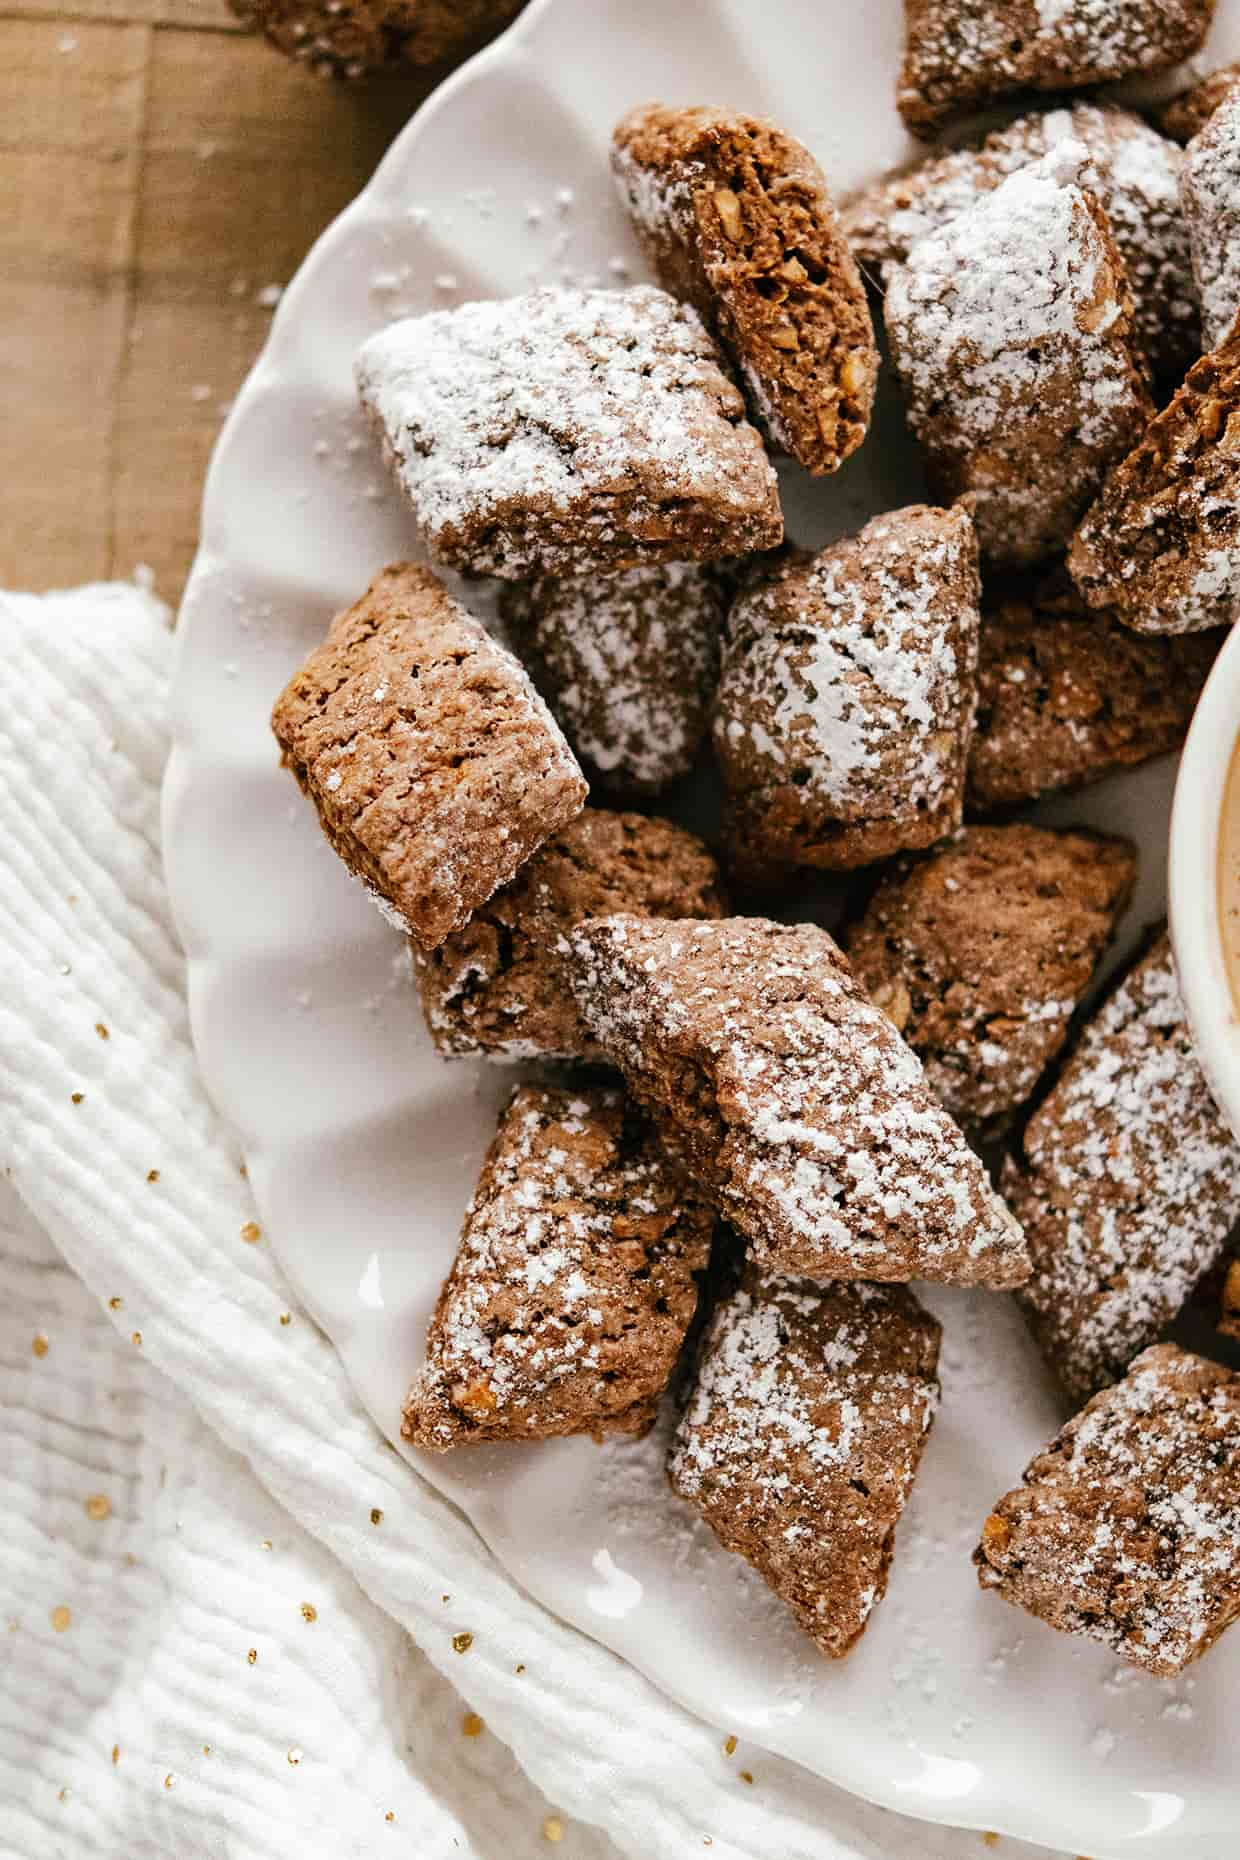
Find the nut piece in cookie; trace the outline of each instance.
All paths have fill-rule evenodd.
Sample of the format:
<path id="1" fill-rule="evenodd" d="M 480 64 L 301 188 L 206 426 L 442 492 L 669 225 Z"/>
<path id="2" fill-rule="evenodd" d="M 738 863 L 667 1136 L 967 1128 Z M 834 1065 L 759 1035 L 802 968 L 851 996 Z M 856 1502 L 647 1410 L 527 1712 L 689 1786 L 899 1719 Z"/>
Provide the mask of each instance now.
<path id="1" fill-rule="evenodd" d="M 459 1248 L 429 1325 L 426 1360 L 406 1398 L 402 1436 L 434 1452 L 473 1442 L 648 1431 L 697 1308 L 700 1284 L 708 1265 L 715 1216 L 675 1175 L 646 1122 L 616 1089 L 569 1091 L 527 1086 L 518 1088 L 503 1114 L 464 1222 Z"/>
<path id="2" fill-rule="evenodd" d="M 1035 1270 L 1018 1297 L 1044 1355 L 1070 1397 L 1081 1400 L 1123 1375 L 1128 1363 L 1163 1333 L 1224 1247 L 1240 1212 L 1240 1148 L 1223 1121 L 1195 1055 L 1166 936 L 1125 977 L 1085 1028 L 1061 1076 L 1023 1134 L 1020 1155 L 1006 1162 L 1000 1185 L 1024 1227 Z"/>
<path id="3" fill-rule="evenodd" d="M 822 170 L 802 145 L 771 122 L 710 108 L 680 109 L 654 104 L 637 109 L 622 120 L 613 136 L 612 165 L 639 238 L 664 287 L 694 304 L 727 350 L 746 388 L 754 416 L 773 442 L 815 474 L 832 474 L 866 437 L 874 396 L 879 360 L 864 285 L 839 225 Z"/>
<path id="4" fill-rule="evenodd" d="M 847 869 L 935 842 L 960 824 L 966 759 L 975 713 L 979 585 L 975 534 L 967 511 L 912 507 L 875 519 L 855 537 L 833 544 L 812 560 L 789 560 L 739 595 L 730 616 L 714 725 L 715 746 L 726 788 L 729 856 L 742 872 L 783 865 Z"/>
<path id="5" fill-rule="evenodd" d="M 670 821 L 588 808 L 541 847 L 512 882 L 476 911 L 471 921 L 432 952 L 410 945 L 426 1020 L 437 1050 L 445 1056 L 486 1056 L 505 1061 L 539 1058 L 606 1064 L 606 1056 L 590 1034 L 575 1005 L 564 969 L 568 931 L 582 919 L 617 913 L 675 918 L 719 918 L 726 908 L 715 859 L 700 840 Z"/>
<path id="6" fill-rule="evenodd" d="M 985 1522 L 974 1558 L 981 1585 L 1061 1631 L 1087 1636 L 1149 1673 L 1172 1677 L 1206 1652 L 1240 1613 L 1240 1376 L 1168 1343 L 1143 1352 L 1120 1384 L 1095 1396 L 1026 1469 L 1023 1484 L 1000 1500 Z"/>
<path id="7" fill-rule="evenodd" d="M 705 737 L 718 676 L 721 635 L 728 591 L 721 574 L 689 564 L 649 564 L 608 575 L 544 577 L 530 584 L 509 584 L 501 606 L 523 660 L 587 772 L 593 788 L 612 797 L 648 799 L 691 769 Z"/>
<path id="8" fill-rule="evenodd" d="M 1184 215 L 1189 233 L 1194 274 L 1200 297 L 1204 349 L 1213 349 L 1223 342 L 1240 308 L 1240 88 L 1227 96 L 1186 150 L 1181 188 Z"/>
<path id="9" fill-rule="evenodd" d="M 745 1557 L 782 1599 L 824 1654 L 841 1659 L 856 1644 L 886 1590 L 896 1533 L 937 1408 L 940 1328 L 905 1288 L 866 1284 L 821 1286 L 767 1275 L 750 1267 L 737 1291 L 715 1311 L 700 1349 L 696 1383 L 672 1447 L 668 1472 L 674 1490 L 697 1508 L 726 1548 Z"/>
<path id="10" fill-rule="evenodd" d="M 1191 368 L 1183 385 L 1168 406 L 1152 421 L 1138 445 L 1111 473 L 1099 497 L 1081 521 L 1069 553 L 1068 568 L 1089 606 L 1110 608 L 1124 624 L 1143 634 L 1181 634 L 1232 623 L 1240 597 L 1240 316 L 1220 345 Z"/>
<path id="11" fill-rule="evenodd" d="M 1141 367 L 1134 361 L 1132 300 L 1121 257 L 1096 198 L 1077 180 L 1088 175 L 1089 155 L 1083 144 L 1068 140 L 1034 165 L 1020 170 L 939 231 L 920 241 L 890 277 L 885 302 L 886 323 L 911 429 L 926 449 L 932 485 L 946 502 L 970 494 L 982 557 L 996 565 L 1025 566 L 1065 547 L 1079 518 L 1099 489 L 1108 468 L 1135 443 L 1152 410 Z"/>
<path id="12" fill-rule="evenodd" d="M 448 566 L 507 579 L 621 568 L 643 561 L 706 560 L 774 547 L 783 537 L 776 477 L 720 352 L 695 310 L 650 286 L 621 291 L 544 289 L 523 297 L 473 303 L 392 324 L 363 345 L 356 362 L 358 388 L 432 557 Z"/>
<path id="13" fill-rule="evenodd" d="M 519 870 L 546 838 L 582 811 L 587 785 L 558 727 L 519 662 L 455 601 L 428 568 L 403 563 L 384 569 L 361 599 L 337 619 L 275 704 L 271 723 L 285 763 L 316 807 L 322 829 L 338 854 L 395 921 L 428 948 L 440 943 Z"/>
<path id="14" fill-rule="evenodd" d="M 373 72 L 404 73 L 470 50 L 470 42 L 496 31 L 519 11 L 523 0 L 229 0 L 233 11 L 248 28 L 262 32 L 271 44 L 321 77 L 356 79 Z"/>
<path id="15" fill-rule="evenodd" d="M 1049 573 L 998 588 L 983 609 L 980 643 L 978 719 L 969 754 L 966 810 L 974 817 L 1018 806 L 1058 790 L 1077 788 L 1176 748 L 1184 741 L 1199 695 L 1227 632 L 1219 630 L 1177 637 L 1138 636 L 1106 610 L 1091 612 L 1061 567 Z"/>
<path id="16" fill-rule="evenodd" d="M 1155 120 L 1158 128 L 1165 136 L 1186 144 L 1201 131 L 1215 111 L 1240 84 L 1240 63 L 1233 63 L 1219 68 L 1175 98 L 1156 113 Z"/>
<path id="17" fill-rule="evenodd" d="M 1133 891 L 1136 854 L 1128 841 L 1076 832 L 1051 832 L 1024 825 L 965 828 L 949 845 L 919 861 L 900 861 L 882 880 L 863 917 L 852 927 L 845 946 L 857 978 L 921 1059 L 931 1088 L 959 1123 L 982 1129 L 1001 1123 L 1032 1095 L 1044 1071 L 1066 1042 L 1069 1025 Z"/>
<path id="18" fill-rule="evenodd" d="M 1133 343 L 1155 375 L 1177 382 L 1201 350 L 1197 295 L 1179 194 L 1183 152 L 1129 110 L 1084 102 L 1026 115 L 975 144 L 927 157 L 911 170 L 866 189 L 841 210 L 841 222 L 858 261 L 880 279 L 905 259 L 919 240 L 938 232 L 1011 175 L 1039 160 L 1060 143 L 1073 138 L 1086 146 L 1090 163 L 1081 180 L 1098 199 L 1124 263 L 1133 296 Z"/>
<path id="19" fill-rule="evenodd" d="M 905 54 L 897 94 L 898 109 L 914 134 L 931 135 L 952 115 L 979 111 L 1012 94 L 1026 90 L 1061 91 L 1169 68 L 1201 49 L 1213 17 L 1216 0 L 1057 0 L 1053 6 L 1042 0 L 905 0 Z"/>
<path id="20" fill-rule="evenodd" d="M 1029 1265 L 1019 1227 L 991 1186 L 983 1166 L 931 1093 L 918 1060 L 860 988 L 828 933 L 812 925 L 782 926 L 756 917 L 680 923 L 616 916 L 584 923 L 572 934 L 571 979 L 584 1020 L 693 1179 L 750 1243 L 750 1259 L 763 1269 L 816 1279 L 900 1281 L 922 1278 L 1006 1288 L 1023 1282 Z"/>

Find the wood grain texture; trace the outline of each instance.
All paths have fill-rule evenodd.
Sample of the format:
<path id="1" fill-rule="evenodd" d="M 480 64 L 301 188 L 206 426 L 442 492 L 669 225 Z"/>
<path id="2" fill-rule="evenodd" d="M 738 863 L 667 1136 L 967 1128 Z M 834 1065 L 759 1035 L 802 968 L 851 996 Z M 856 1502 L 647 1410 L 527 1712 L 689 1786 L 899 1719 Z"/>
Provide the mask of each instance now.
<path id="1" fill-rule="evenodd" d="M 235 29 L 223 0 L 78 0 L 54 9 L 39 0 L 0 0 L 0 438 L 0 586 L 42 589 L 152 567 L 160 595 L 178 601 L 195 547 L 203 476 L 221 421 L 265 338 L 275 298 L 320 232 L 366 182 L 391 138 L 441 75 L 357 86 L 326 83 L 289 64 L 262 41 Z"/>

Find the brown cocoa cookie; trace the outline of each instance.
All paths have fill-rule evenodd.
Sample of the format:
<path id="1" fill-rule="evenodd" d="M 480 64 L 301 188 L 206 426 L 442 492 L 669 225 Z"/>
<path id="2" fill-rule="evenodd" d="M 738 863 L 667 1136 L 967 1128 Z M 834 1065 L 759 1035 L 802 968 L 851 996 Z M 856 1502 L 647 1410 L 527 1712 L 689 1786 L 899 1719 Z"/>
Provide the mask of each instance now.
<path id="1" fill-rule="evenodd" d="M 1224 1276 L 1219 1301 L 1218 1329 L 1223 1335 L 1235 1341 L 1240 1341 L 1240 1256 L 1229 1262 Z"/>
<path id="2" fill-rule="evenodd" d="M 776 546 L 783 533 L 776 478 L 758 433 L 745 419 L 744 400 L 695 310 L 649 285 L 625 290 L 542 289 L 524 297 L 473 303 L 392 324 L 365 343 L 355 363 L 359 392 L 433 558 L 452 567 L 507 578 L 619 569 L 641 562 L 715 559 Z"/>
<path id="3" fill-rule="evenodd" d="M 1231 623 L 1240 597 L 1240 322 L 1238 318 L 1219 347 L 1195 363 L 1172 402 L 1154 419 L 1133 451 L 1111 472 L 1101 493 L 1081 522 L 1069 552 L 1068 566 L 1089 606 L 1111 608 L 1122 622 L 1139 633 L 1180 634 Z"/>
<path id="4" fill-rule="evenodd" d="M 511 882 L 477 910 L 471 921 L 431 952 L 411 944 L 415 974 L 427 1023 L 438 1051 L 445 1056 L 486 1056 L 501 1060 L 544 1058 L 604 1064 L 607 1059 L 578 1014 L 563 967 L 568 933 L 580 920 L 620 912 L 674 918 L 719 918 L 726 908 L 716 861 L 700 839 L 665 820 L 587 808 L 540 849 Z"/>
<path id="5" fill-rule="evenodd" d="M 715 1311 L 700 1349 L 696 1384 L 672 1447 L 668 1472 L 673 1489 L 697 1508 L 726 1548 L 752 1563 L 825 1655 L 842 1659 L 856 1643 L 886 1590 L 897 1525 L 911 1492 L 938 1401 L 937 1366 L 941 1329 L 905 1288 L 865 1284 L 824 1286 L 766 1275 L 751 1266 L 736 1293 Z"/>
<path id="6" fill-rule="evenodd" d="M 1240 1613 L 1240 1376 L 1168 1343 L 1143 1352 L 1121 1383 L 1095 1396 L 1026 1469 L 1022 1486 L 1002 1497 L 985 1523 L 974 1559 L 981 1585 L 1059 1630 L 1098 1640 L 1120 1657 L 1156 1675 L 1175 1676 L 1208 1650 Z"/>
<path id="7" fill-rule="evenodd" d="M 978 111 L 1023 90 L 1061 91 L 1172 67 L 1201 48 L 1214 15 L 1215 0 L 1064 0 L 1050 8 L 1041 0 L 905 0 L 906 42 L 896 101 L 905 123 L 916 135 L 932 135 L 950 116 Z"/>
<path id="8" fill-rule="evenodd" d="M 1018 1297 L 1044 1355 L 1070 1397 L 1082 1400 L 1121 1376 L 1139 1352 L 1155 1341 L 1183 1307 L 1197 1282 L 1222 1252 L 1240 1212 L 1240 1147 L 1222 1120 L 1196 1057 L 1165 936 L 1127 974 L 1086 1027 L 1061 1076 L 1023 1134 L 1021 1154 L 1006 1162 L 1000 1186 L 1024 1227 L 1035 1269 Z"/>
<path id="9" fill-rule="evenodd" d="M 571 980 L 584 1019 L 693 1179 L 750 1243 L 750 1259 L 766 1270 L 817 1279 L 904 1281 L 918 1277 L 1002 1288 L 1021 1283 L 1029 1269 L 1020 1231 L 956 1126 L 933 1097 L 917 1059 L 861 990 L 833 939 L 813 925 L 783 926 L 753 917 L 712 923 L 656 921 L 614 916 L 581 924 L 571 936 Z"/>
<path id="10" fill-rule="evenodd" d="M 919 861 L 900 861 L 888 872 L 845 943 L 856 976 L 922 1061 L 929 1085 L 953 1116 L 965 1126 L 991 1127 L 1026 1102 L 1067 1039 L 1068 1028 L 1133 891 L 1137 856 L 1128 841 L 1078 832 L 1050 832 L 1023 825 L 966 828 L 949 845 Z"/>
<path id="11" fill-rule="evenodd" d="M 969 753 L 966 810 L 974 818 L 1018 806 L 1057 790 L 1077 788 L 1179 747 L 1187 732 L 1198 698 L 1227 631 L 1221 629 L 1178 637 L 1140 637 L 1103 609 L 1092 613 L 1062 568 L 996 589 L 982 611 L 977 722 Z"/>
<path id="12" fill-rule="evenodd" d="M 835 544 L 813 559 L 787 560 L 742 591 L 730 614 L 714 724 L 715 747 L 728 796 L 729 857 L 742 873 L 782 864 L 844 869 L 870 863 L 902 849 L 928 846 L 960 824 L 965 765 L 975 713 L 979 586 L 974 528 L 966 511 L 911 507 L 874 520 L 858 535 Z"/>
<path id="13" fill-rule="evenodd" d="M 464 1222 L 460 1245 L 429 1325 L 426 1360 L 405 1401 L 402 1436 L 434 1452 L 473 1442 L 648 1431 L 694 1315 L 709 1256 L 715 1216 L 672 1170 L 648 1125 L 619 1091 L 598 1088 L 570 1091 L 528 1086 L 518 1088 L 503 1114 Z"/>
<path id="14" fill-rule="evenodd" d="M 439 944 L 517 872 L 545 839 L 581 811 L 588 790 L 562 734 L 523 669 L 424 567 L 400 563 L 381 571 L 359 602 L 339 616 L 275 704 L 271 723 L 287 766 L 316 807 L 323 831 L 346 865 L 401 927 L 429 948 Z"/>
<path id="15" fill-rule="evenodd" d="M 1155 375 L 1179 379 L 1200 350 L 1200 326 L 1187 231 L 1180 211 L 1179 188 L 1183 157 L 1181 150 L 1127 109 L 1084 102 L 1024 116 L 977 143 L 924 159 L 916 168 L 867 188 L 842 208 L 841 223 L 859 263 L 879 279 L 905 260 L 919 240 L 938 232 L 1011 174 L 1036 162 L 1065 139 L 1079 140 L 1089 151 L 1089 169 L 1082 177 L 1101 204 L 1124 263 L 1133 297 L 1133 341 Z"/>
<path id="16" fill-rule="evenodd" d="M 1200 298 L 1204 349 L 1211 350 L 1223 342 L 1240 308 L 1240 87 L 1223 101 L 1186 150 L 1181 187 L 1183 209 L 1190 239 L 1194 274 Z"/>
<path id="17" fill-rule="evenodd" d="M 921 240 L 889 278 L 884 310 L 894 364 L 902 386 L 910 428 L 926 449 L 931 484 L 946 502 L 970 495 L 982 558 L 1000 566 L 1028 565 L 1066 546 L 1074 526 L 1101 486 L 1108 468 L 1132 446 L 1153 411 L 1142 370 L 1133 356 L 1133 303 L 1121 257 L 1096 198 L 1077 181 L 1088 176 L 1090 156 L 1082 143 L 1058 143 L 1042 160 L 1011 175 L 938 232 Z"/>
<path id="18" fill-rule="evenodd" d="M 693 303 L 722 342 L 746 387 L 754 417 L 773 443 L 817 475 L 833 473 L 862 442 L 869 426 L 879 357 L 863 282 L 845 239 L 821 169 L 803 145 L 768 121 L 723 110 L 650 105 L 631 111 L 613 133 L 612 165 L 639 239 L 665 288 Z"/>
<path id="19" fill-rule="evenodd" d="M 1187 143 L 1202 130 L 1215 111 L 1240 83 L 1240 62 L 1221 67 L 1164 106 L 1156 115 L 1157 126 L 1164 135 L 1182 143 Z"/>
<path id="20" fill-rule="evenodd" d="M 524 0 L 228 0 L 234 13 L 249 29 L 262 32 L 273 45 L 320 76 L 355 79 L 373 72 L 399 73 L 465 54 L 472 43 L 497 30 L 519 11 Z"/>
<path id="21" fill-rule="evenodd" d="M 502 607 L 523 660 L 587 772 L 593 789 L 613 797 L 649 799 L 692 768 L 706 735 L 719 671 L 720 639 L 728 601 L 727 585 L 720 574 L 689 564 L 649 564 L 612 574 L 540 579 L 506 586 Z"/>

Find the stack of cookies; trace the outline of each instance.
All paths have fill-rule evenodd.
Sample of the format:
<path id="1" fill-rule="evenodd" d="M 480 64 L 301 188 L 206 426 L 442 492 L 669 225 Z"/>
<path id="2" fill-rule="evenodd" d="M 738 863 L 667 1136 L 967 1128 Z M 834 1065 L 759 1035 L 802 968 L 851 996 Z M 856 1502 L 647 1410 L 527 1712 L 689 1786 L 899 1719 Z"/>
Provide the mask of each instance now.
<path id="1" fill-rule="evenodd" d="M 1240 1379 L 1160 1339 L 1221 1260 L 1240 1209 L 1240 1150 L 1217 1114 L 1191 1045 L 1168 942 L 1155 931 L 1100 1007 L 1093 986 L 1137 876 L 1126 840 L 1028 824 L 1019 809 L 1177 746 L 1240 590 L 1240 282 L 1230 248 L 1240 111 L 1228 84 L 1179 108 L 1191 145 L 1092 98 L 1021 117 L 837 208 L 810 152 L 775 124 L 720 109 L 642 106 L 614 131 L 614 177 L 658 283 L 619 290 L 557 288 L 400 321 L 370 338 L 357 357 L 358 390 L 432 565 L 390 565 L 336 623 L 275 704 L 275 736 L 334 848 L 410 942 L 416 986 L 438 1054 L 522 1064 L 470 1204 L 404 1411 L 403 1434 L 422 1449 L 646 1432 L 671 1404 L 671 1487 L 766 1578 L 825 1654 L 846 1655 L 879 1602 L 938 1399 L 939 1327 L 909 1289 L 916 1279 L 1015 1293 L 1067 1398 L 1085 1406 L 984 1523 L 977 1560 L 983 1586 L 1158 1673 L 1178 1671 L 1240 1614 Z M 910 0 L 899 108 L 919 135 L 968 108 L 1172 63 L 1201 42 L 1210 6 L 1066 2 L 1028 31 L 1025 6 Z M 870 279 L 936 503 L 885 512 L 815 555 L 787 543 L 773 455 L 828 483 L 867 437 L 879 368 Z M 654 811 L 709 760 L 722 786 L 716 846 Z M 862 872 L 840 940 L 804 917 L 809 874 Z M 506 645 L 470 610 L 478 577 L 498 580 Z"/>

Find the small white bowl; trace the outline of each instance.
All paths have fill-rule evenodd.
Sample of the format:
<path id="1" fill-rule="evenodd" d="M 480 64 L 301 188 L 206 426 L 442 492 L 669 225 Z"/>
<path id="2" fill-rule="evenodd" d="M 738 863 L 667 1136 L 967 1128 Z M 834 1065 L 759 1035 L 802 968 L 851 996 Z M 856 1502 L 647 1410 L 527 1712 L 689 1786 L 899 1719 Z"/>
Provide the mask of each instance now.
<path id="1" fill-rule="evenodd" d="M 1199 702 L 1183 754 L 1176 787 L 1170 839 L 1169 880 L 1170 927 L 1182 991 L 1199 1056 L 1217 1102 L 1234 1131 L 1240 1136 L 1240 1023 L 1226 969 L 1220 877 L 1221 836 L 1229 773 L 1240 737 L 1240 627 L 1236 628 L 1220 653 Z"/>

